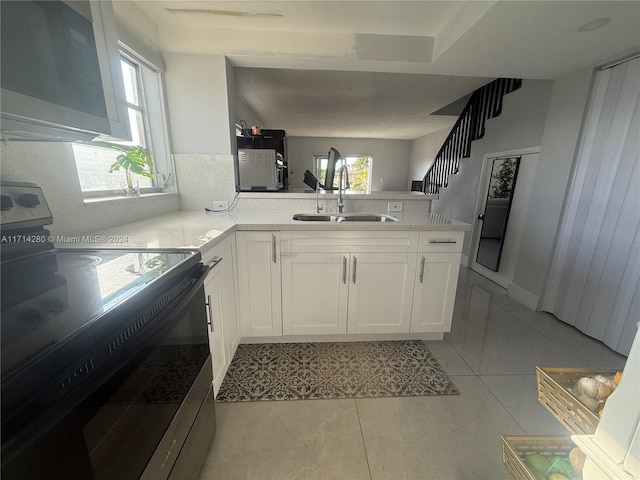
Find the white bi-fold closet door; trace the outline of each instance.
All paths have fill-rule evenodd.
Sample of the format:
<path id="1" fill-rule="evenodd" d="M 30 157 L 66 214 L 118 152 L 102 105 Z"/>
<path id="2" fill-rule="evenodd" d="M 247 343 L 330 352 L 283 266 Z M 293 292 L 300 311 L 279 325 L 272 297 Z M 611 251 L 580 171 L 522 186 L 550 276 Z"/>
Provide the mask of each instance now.
<path id="1" fill-rule="evenodd" d="M 544 301 L 543 308 L 592 337 L 600 340 L 618 352 L 628 355 L 636 330 L 636 324 L 640 316 L 640 103 L 640 58 L 635 58 L 597 72 L 578 150 L 571 187 L 567 199 Z"/>

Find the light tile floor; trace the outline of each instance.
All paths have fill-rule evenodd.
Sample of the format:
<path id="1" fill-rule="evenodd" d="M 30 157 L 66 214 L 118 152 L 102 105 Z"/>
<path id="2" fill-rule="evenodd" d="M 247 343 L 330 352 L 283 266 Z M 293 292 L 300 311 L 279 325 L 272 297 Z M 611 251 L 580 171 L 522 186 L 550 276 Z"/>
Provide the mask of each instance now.
<path id="1" fill-rule="evenodd" d="M 505 290 L 464 267 L 460 273 L 452 329 L 442 341 L 428 341 L 427 345 L 461 392 L 460 396 L 386 398 L 216 404 L 218 428 L 200 480 L 235 479 L 311 480 L 340 479 L 470 480 L 509 479 L 501 462 L 500 434 L 521 435 L 567 434 L 565 430 L 536 400 L 535 366 L 589 366 L 622 368 L 626 358 L 547 314 L 533 312 L 507 296 Z"/>

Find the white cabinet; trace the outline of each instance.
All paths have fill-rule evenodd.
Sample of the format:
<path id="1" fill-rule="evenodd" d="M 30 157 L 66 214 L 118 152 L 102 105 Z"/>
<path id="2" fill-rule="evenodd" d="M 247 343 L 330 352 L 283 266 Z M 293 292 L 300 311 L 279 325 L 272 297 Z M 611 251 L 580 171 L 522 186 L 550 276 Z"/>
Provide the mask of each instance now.
<path id="1" fill-rule="evenodd" d="M 282 257 L 282 300 L 283 334 L 288 335 L 319 334 L 346 334 L 349 255 L 334 253 L 301 253 Z"/>
<path id="2" fill-rule="evenodd" d="M 366 333 L 409 333 L 415 267 L 415 254 L 408 251 L 417 244 L 417 233 L 403 232 L 283 232 L 282 275 L 282 295 L 283 335 Z"/>
<path id="3" fill-rule="evenodd" d="M 207 304 L 207 312 L 209 324 L 209 341 L 213 365 L 213 378 L 214 393 L 217 394 L 238 345 L 240 338 L 237 317 L 235 267 L 235 243 L 232 236 L 210 251 L 203 254 L 203 263 L 214 265 L 205 282 L 205 296 Z"/>
<path id="4" fill-rule="evenodd" d="M 207 311 L 207 318 L 209 326 L 209 343 L 212 361 L 214 394 L 217 392 L 223 380 L 229 362 L 225 350 L 223 333 L 222 310 L 222 300 L 224 296 L 222 282 L 222 271 L 215 268 L 207 277 L 204 285 Z"/>
<path id="5" fill-rule="evenodd" d="M 236 234 L 238 276 L 239 308 L 241 333 L 243 337 L 270 336 L 282 336 L 281 287 L 279 232 L 265 231 L 242 231 Z"/>
<path id="6" fill-rule="evenodd" d="M 441 332 L 450 332 L 456 292 L 463 238 L 463 232 L 440 232 L 426 231 L 420 233 L 418 246 L 417 265 L 415 276 L 410 332 L 420 333 Z"/>
<path id="7" fill-rule="evenodd" d="M 415 253 L 362 253 L 351 255 L 351 265 L 348 307 L 348 333 L 405 333 L 409 332 L 415 268 Z"/>
<path id="8" fill-rule="evenodd" d="M 242 337 L 300 335 L 443 333 L 450 330 L 458 276 L 463 232 L 367 231 L 296 231 L 245 231 L 237 233 L 240 326 Z"/>
<path id="9" fill-rule="evenodd" d="M 416 269 L 410 332 L 445 332 L 450 331 L 456 291 L 460 260 L 460 253 L 418 253 L 418 265 Z"/>

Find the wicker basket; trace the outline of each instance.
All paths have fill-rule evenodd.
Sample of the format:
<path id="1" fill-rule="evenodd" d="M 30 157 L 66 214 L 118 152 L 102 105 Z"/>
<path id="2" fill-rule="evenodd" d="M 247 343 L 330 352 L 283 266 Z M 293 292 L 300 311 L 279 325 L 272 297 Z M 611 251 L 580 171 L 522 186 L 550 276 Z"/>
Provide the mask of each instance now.
<path id="1" fill-rule="evenodd" d="M 568 436 L 501 436 L 503 462 L 511 477 L 515 480 L 537 480 L 524 463 L 524 459 L 526 455 L 535 453 L 546 457 L 550 460 L 555 457 L 568 457 L 570 451 L 576 446 Z"/>
<path id="2" fill-rule="evenodd" d="M 573 387 L 581 377 L 599 374 L 611 375 L 616 373 L 616 370 L 606 369 L 595 370 L 591 368 L 560 368 L 536 367 L 538 399 L 552 415 L 572 433 L 580 435 L 585 434 L 594 434 L 599 422 L 599 418 L 597 414 L 589 409 L 570 393 L 569 388 Z"/>

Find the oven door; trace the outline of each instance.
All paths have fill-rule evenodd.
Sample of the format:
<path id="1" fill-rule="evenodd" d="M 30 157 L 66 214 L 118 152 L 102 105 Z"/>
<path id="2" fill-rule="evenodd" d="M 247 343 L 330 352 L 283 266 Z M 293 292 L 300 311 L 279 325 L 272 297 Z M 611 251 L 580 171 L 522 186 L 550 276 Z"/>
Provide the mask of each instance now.
<path id="1" fill-rule="evenodd" d="M 7 449 L 3 447 L 2 480 L 24 480 L 50 478 L 123 480 L 145 478 L 157 480 L 170 478 L 175 464 L 184 470 L 184 461 L 175 461 L 182 456 L 188 457 L 196 478 L 215 430 L 215 418 L 211 388 L 212 374 L 209 353 L 204 293 L 202 285 L 206 270 L 200 280 L 179 298 L 172 302 L 158 325 L 136 343 L 135 348 L 128 348 L 127 357 L 89 392 L 84 392 L 83 399 L 59 420 L 52 422 L 44 416 L 42 423 L 51 425 L 28 438 L 22 437 Z M 196 462 L 194 452 L 189 450 L 195 443 L 202 446 Z M 57 406 L 51 405 L 52 412 Z"/>

